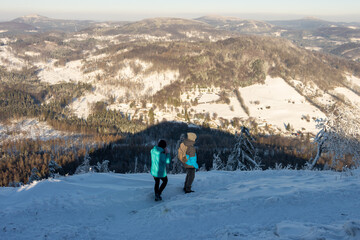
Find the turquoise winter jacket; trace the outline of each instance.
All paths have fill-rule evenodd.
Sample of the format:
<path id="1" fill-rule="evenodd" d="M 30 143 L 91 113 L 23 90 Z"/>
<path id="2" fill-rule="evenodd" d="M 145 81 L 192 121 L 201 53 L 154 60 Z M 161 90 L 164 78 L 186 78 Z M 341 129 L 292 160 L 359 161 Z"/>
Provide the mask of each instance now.
<path id="1" fill-rule="evenodd" d="M 169 164 L 170 162 L 170 154 L 165 154 L 165 150 L 162 148 L 157 146 L 153 146 L 155 147 L 151 150 L 151 172 L 152 176 L 161 178 L 167 176 L 166 169 L 166 164 Z"/>
<path id="2" fill-rule="evenodd" d="M 197 162 L 197 157 L 196 153 L 194 157 L 190 157 L 187 153 L 186 155 L 187 162 L 185 163 L 188 165 L 189 165 L 193 166 L 196 170 L 197 169 L 199 168 Z"/>

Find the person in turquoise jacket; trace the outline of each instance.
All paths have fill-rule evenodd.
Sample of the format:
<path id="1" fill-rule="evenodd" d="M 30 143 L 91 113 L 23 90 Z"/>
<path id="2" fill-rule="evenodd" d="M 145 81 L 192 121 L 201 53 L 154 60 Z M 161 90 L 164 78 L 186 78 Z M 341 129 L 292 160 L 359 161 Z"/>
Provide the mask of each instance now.
<path id="1" fill-rule="evenodd" d="M 159 140 L 158 145 L 154 147 L 151 151 L 151 174 L 153 177 L 155 181 L 154 191 L 155 193 L 155 201 L 163 200 L 162 199 L 161 194 L 165 188 L 168 182 L 166 170 L 166 164 L 170 164 L 170 155 L 166 147 L 167 145 L 165 140 Z M 159 186 L 160 184 L 160 179 L 162 182 L 161 186 Z"/>

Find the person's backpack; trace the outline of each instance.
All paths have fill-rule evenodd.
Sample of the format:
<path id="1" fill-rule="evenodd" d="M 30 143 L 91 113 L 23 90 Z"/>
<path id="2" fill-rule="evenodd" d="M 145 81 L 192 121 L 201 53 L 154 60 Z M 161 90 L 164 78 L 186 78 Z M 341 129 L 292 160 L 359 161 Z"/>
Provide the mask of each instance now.
<path id="1" fill-rule="evenodd" d="M 188 147 L 183 143 L 181 143 L 179 148 L 178 151 L 178 158 L 181 162 L 186 163 L 187 160 L 186 155 L 187 149 Z"/>

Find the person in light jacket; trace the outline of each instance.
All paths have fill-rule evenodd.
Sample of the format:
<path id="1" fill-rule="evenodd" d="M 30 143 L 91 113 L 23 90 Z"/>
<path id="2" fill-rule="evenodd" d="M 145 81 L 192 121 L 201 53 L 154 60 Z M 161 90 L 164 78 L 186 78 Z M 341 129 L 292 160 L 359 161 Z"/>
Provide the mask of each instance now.
<path id="1" fill-rule="evenodd" d="M 185 193 L 189 193 L 194 192 L 191 188 L 193 182 L 195 178 L 195 172 L 198 168 L 196 150 L 194 146 L 197 137 L 195 133 L 189 132 L 187 134 L 187 138 L 181 143 L 179 148 L 178 151 L 178 156 L 179 160 L 183 163 L 186 170 L 186 176 L 183 190 L 184 190 Z"/>
<path id="2" fill-rule="evenodd" d="M 166 147 L 167 145 L 165 140 L 160 140 L 157 146 L 153 146 L 155 147 L 151 150 L 151 174 L 153 177 L 155 181 L 154 191 L 155 193 L 155 201 L 159 201 L 163 199 L 162 198 L 161 195 L 166 186 L 168 181 L 167 177 L 166 168 L 166 164 L 170 164 L 170 155 Z M 160 179 L 162 182 L 161 186 L 159 186 L 160 184 Z"/>

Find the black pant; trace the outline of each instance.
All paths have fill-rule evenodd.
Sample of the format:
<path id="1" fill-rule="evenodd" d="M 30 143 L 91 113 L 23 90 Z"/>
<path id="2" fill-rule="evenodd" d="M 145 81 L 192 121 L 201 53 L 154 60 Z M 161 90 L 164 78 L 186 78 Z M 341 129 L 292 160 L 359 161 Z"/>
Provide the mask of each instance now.
<path id="1" fill-rule="evenodd" d="M 184 190 L 187 191 L 191 191 L 192 184 L 194 180 L 195 176 L 195 168 L 186 168 L 186 174 L 187 172 L 184 185 Z"/>
<path id="2" fill-rule="evenodd" d="M 161 195 L 162 192 L 165 188 L 167 184 L 168 180 L 167 176 L 166 176 L 162 178 L 154 177 L 155 183 L 154 190 L 156 195 L 157 194 Z M 161 179 L 162 181 L 162 183 L 160 187 L 159 188 L 160 182 Z"/>

